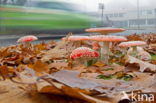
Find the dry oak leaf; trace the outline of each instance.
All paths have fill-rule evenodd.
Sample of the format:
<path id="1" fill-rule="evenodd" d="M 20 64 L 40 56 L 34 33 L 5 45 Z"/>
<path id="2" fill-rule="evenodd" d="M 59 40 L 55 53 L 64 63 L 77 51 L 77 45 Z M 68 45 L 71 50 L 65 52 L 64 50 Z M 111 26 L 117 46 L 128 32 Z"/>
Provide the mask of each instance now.
<path id="1" fill-rule="evenodd" d="M 106 91 L 102 89 L 103 87 L 107 88 L 109 87 L 106 87 L 103 85 L 94 81 L 83 78 L 81 78 L 79 77 L 80 73 L 79 71 L 75 71 L 74 69 L 74 71 L 70 70 L 61 70 L 57 72 L 52 74 L 49 76 L 50 78 L 66 85 L 73 88 L 76 88 L 88 90 L 94 90 L 101 93 L 105 93 Z M 109 90 L 111 88 L 110 86 Z"/>
<path id="2" fill-rule="evenodd" d="M 106 65 L 105 64 L 99 61 L 94 64 L 93 65 L 98 67 L 102 67 Z"/>
<path id="3" fill-rule="evenodd" d="M 36 83 L 37 89 L 39 93 L 48 93 L 59 94 L 63 94 L 62 91 L 51 84 L 45 81 L 41 81 L 41 82 Z M 57 85 L 57 84 L 56 83 L 56 85 Z M 58 83 L 58 85 L 59 85 L 59 84 Z M 62 86 L 62 85 L 61 84 L 61 86 Z"/>
<path id="4" fill-rule="evenodd" d="M 44 63 L 40 60 L 38 60 L 34 63 L 36 64 L 30 64 L 27 66 L 37 72 L 48 72 L 49 69 L 48 64 Z"/>
<path id="5" fill-rule="evenodd" d="M 54 59 L 60 59 L 67 58 L 67 52 L 63 49 L 52 49 L 48 51 L 44 54 L 46 55 L 43 55 L 42 60 L 42 61 L 46 61 Z"/>
<path id="6" fill-rule="evenodd" d="M 18 72 L 18 76 L 20 80 L 20 82 L 25 83 L 32 84 L 36 83 L 37 79 L 37 77 L 35 71 L 31 69 L 27 68 L 25 70 L 19 73 Z"/>
<path id="7" fill-rule="evenodd" d="M 86 90 L 82 90 L 77 88 L 72 88 L 60 83 L 55 82 L 51 81 L 52 85 L 43 83 L 43 85 L 39 84 L 37 84 L 37 86 L 40 94 L 41 93 L 50 93 L 54 94 L 67 95 L 71 97 L 73 97 L 87 101 L 86 103 L 89 103 L 87 102 L 92 103 L 109 103 L 111 102 L 103 101 L 102 100 L 92 97 L 89 95 L 87 95 L 91 93 L 89 91 L 87 92 Z M 40 87 L 40 91 L 39 89 Z"/>
<path id="8" fill-rule="evenodd" d="M 34 44 L 34 49 L 40 50 L 41 51 L 42 50 L 46 50 L 47 49 L 46 44 L 42 43 L 39 44 L 35 45 Z"/>
<path id="9" fill-rule="evenodd" d="M 105 75 L 110 75 L 114 74 L 118 72 L 124 71 L 125 69 L 125 67 L 123 66 L 121 66 L 117 64 L 114 63 L 110 66 L 106 66 L 102 68 L 101 69 L 101 73 Z"/>
<path id="10" fill-rule="evenodd" d="M 0 74 L 3 78 L 4 79 L 9 76 L 10 73 L 14 73 L 14 68 L 8 67 L 5 65 L 1 66 L 0 67 Z"/>
<path id="11" fill-rule="evenodd" d="M 42 61 L 46 61 L 54 59 L 63 59 L 68 57 L 68 56 L 71 52 L 71 51 L 75 49 L 76 48 L 72 46 L 72 43 L 65 41 L 61 41 L 57 42 L 57 44 L 55 48 L 48 50 L 45 54 L 44 56 L 43 54 Z"/>
<path id="12" fill-rule="evenodd" d="M 57 62 L 55 63 L 51 63 L 49 66 L 49 68 L 56 68 L 60 70 L 60 69 L 67 68 L 68 67 L 68 63 L 64 62 L 59 62 L 61 63 Z"/>
<path id="13" fill-rule="evenodd" d="M 11 54 L 9 51 L 9 47 L 5 48 L 1 48 L 0 53 L 0 57 L 6 57 Z"/>
<path id="14" fill-rule="evenodd" d="M 146 62 L 143 61 L 131 56 L 128 56 L 128 62 L 131 63 L 135 63 L 139 64 L 140 68 L 140 71 L 143 72 L 147 69 L 149 69 L 154 72 L 156 72 L 156 65 Z"/>
<path id="15" fill-rule="evenodd" d="M 44 93 L 52 93 L 57 94 L 68 95 L 68 96 L 77 98 L 87 101 L 91 103 L 109 103 L 111 102 L 101 100 L 94 97 L 90 96 L 92 94 L 90 90 L 91 89 L 95 86 L 94 83 L 97 84 L 94 82 L 90 81 L 76 77 L 74 76 L 76 76 L 75 71 L 71 71 L 61 70 L 61 73 L 60 71 L 52 74 L 53 75 L 49 75 L 49 82 L 47 83 L 42 83 L 44 82 L 37 83 L 37 85 L 39 92 Z M 62 78 L 59 77 L 62 75 Z M 63 79 L 64 77 L 64 81 Z M 56 82 L 57 81 L 59 82 Z M 83 88 L 85 89 L 82 89 Z"/>

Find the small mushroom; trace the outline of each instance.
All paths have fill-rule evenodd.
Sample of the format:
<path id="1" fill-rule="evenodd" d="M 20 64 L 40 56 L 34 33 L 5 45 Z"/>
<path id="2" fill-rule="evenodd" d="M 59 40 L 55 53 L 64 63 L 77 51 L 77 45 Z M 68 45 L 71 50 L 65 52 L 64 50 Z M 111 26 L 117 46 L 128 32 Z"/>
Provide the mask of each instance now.
<path id="1" fill-rule="evenodd" d="M 85 30 L 87 32 L 97 32 L 98 33 L 108 35 L 106 34 L 113 33 L 122 32 L 126 30 L 122 28 L 90 28 Z"/>
<path id="2" fill-rule="evenodd" d="M 94 51 L 94 50 L 87 47 L 78 47 L 80 48 L 76 48 L 75 51 L 74 49 L 70 55 L 70 58 L 73 60 L 78 60 L 82 62 L 84 62 L 85 66 L 88 66 L 88 61 L 91 60 L 95 59 L 99 57 L 99 53 L 96 51 Z"/>
<path id="3" fill-rule="evenodd" d="M 129 41 L 127 42 L 123 42 L 118 45 L 120 47 L 125 48 L 132 47 L 132 49 L 130 49 L 127 53 L 128 55 L 132 55 L 136 57 L 138 50 L 137 51 L 137 46 L 141 46 L 146 45 L 146 42 L 142 41 Z"/>
<path id="4" fill-rule="evenodd" d="M 138 54 L 137 52 L 137 57 L 142 60 L 145 61 L 151 60 L 152 57 L 150 57 L 152 56 L 141 47 L 136 47 Z M 129 48 L 127 52 L 128 56 L 129 55 L 132 53 L 133 49 L 134 48 Z"/>
<path id="5" fill-rule="evenodd" d="M 24 43 L 24 45 L 25 47 L 29 47 L 30 43 L 31 42 L 39 39 L 35 36 L 33 35 L 27 35 L 29 36 L 24 36 L 18 39 L 17 42 L 18 43 Z"/>
<path id="6" fill-rule="evenodd" d="M 118 36 L 106 35 L 95 35 L 97 36 L 92 36 L 91 35 L 90 40 L 99 41 L 97 42 L 102 42 L 103 44 L 101 48 L 101 59 L 103 60 L 104 59 L 106 63 L 108 63 L 109 55 L 111 54 L 110 47 L 110 42 L 116 42 L 127 41 L 127 39 L 126 38 L 122 36 Z"/>

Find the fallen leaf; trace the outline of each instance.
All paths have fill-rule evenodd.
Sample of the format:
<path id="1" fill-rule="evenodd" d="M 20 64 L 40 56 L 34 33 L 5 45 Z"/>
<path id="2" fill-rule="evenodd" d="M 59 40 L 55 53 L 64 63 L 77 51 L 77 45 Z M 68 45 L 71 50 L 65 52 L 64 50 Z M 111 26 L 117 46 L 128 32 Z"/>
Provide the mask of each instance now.
<path id="1" fill-rule="evenodd" d="M 8 75 L 15 72 L 14 70 L 15 69 L 10 67 L 9 69 L 6 65 L 2 65 L 4 66 L 0 66 L 0 74 L 3 78 L 4 79 L 10 76 Z"/>
<path id="2" fill-rule="evenodd" d="M 146 62 L 143 61 L 131 56 L 128 56 L 128 62 L 131 63 L 138 63 L 140 67 L 140 71 L 143 72 L 147 69 L 149 69 L 154 72 L 156 72 L 156 65 Z"/>
<path id="3" fill-rule="evenodd" d="M 40 60 L 38 60 L 34 63 L 36 64 L 29 64 L 28 67 L 31 68 L 37 72 L 48 72 L 49 68 L 48 69 L 48 64 L 44 63 Z"/>
<path id="4" fill-rule="evenodd" d="M 105 66 L 105 64 L 99 61 L 95 63 L 94 66 L 101 67 Z"/>
<path id="5" fill-rule="evenodd" d="M 55 63 L 56 62 L 52 63 L 49 65 L 49 68 L 55 68 L 59 70 L 63 69 L 68 67 L 68 63 L 66 62 L 59 62 Z"/>

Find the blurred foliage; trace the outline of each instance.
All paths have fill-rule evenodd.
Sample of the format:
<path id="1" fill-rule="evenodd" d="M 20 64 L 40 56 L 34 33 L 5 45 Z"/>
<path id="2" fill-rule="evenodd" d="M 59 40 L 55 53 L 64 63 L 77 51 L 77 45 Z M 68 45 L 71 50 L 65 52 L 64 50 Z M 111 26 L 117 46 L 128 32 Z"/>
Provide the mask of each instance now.
<path id="1" fill-rule="evenodd" d="M 72 12 L 55 10 L 51 9 L 31 8 L 24 8 L 20 6 L 13 6 L 5 5 L 7 6 L 1 5 L 1 16 L 0 14 L 1 23 L 0 27 L 1 29 L 1 33 L 5 34 L 5 32 L 9 32 L 10 30 L 10 33 L 15 32 L 19 30 L 25 32 L 23 31 L 40 30 L 44 30 L 61 29 L 59 30 L 66 29 L 80 29 L 90 27 L 90 26 L 94 21 L 95 23 L 95 19 L 86 15 L 78 13 L 74 13 Z"/>

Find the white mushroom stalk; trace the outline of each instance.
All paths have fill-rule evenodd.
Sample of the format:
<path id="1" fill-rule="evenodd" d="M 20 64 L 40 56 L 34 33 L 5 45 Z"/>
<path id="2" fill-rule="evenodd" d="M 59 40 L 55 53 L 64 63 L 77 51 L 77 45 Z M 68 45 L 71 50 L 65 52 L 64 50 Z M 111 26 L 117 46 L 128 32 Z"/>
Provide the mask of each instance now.
<path id="1" fill-rule="evenodd" d="M 100 52 L 101 56 L 101 59 L 105 61 L 106 64 L 108 64 L 109 55 L 111 54 L 110 47 L 110 43 L 113 42 L 127 41 L 127 39 L 126 38 L 122 36 L 118 36 L 106 35 L 107 36 L 103 35 L 98 35 L 94 36 L 91 36 L 90 39 L 91 40 L 102 42 L 103 46 L 102 44 L 101 50 L 101 54 Z"/>

